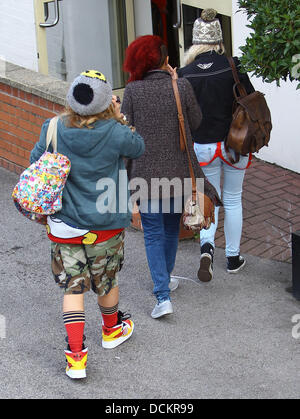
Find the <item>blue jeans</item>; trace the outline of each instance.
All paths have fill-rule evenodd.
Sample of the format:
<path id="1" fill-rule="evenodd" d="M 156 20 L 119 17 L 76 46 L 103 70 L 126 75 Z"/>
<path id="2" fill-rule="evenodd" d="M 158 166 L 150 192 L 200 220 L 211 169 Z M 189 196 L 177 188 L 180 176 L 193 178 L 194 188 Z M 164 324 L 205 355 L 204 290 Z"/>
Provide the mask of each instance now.
<path id="1" fill-rule="evenodd" d="M 157 212 L 151 214 L 151 200 L 146 203 L 147 208 L 145 211 L 145 201 L 141 202 L 140 209 L 141 219 L 144 232 L 144 237 L 146 253 L 149 267 L 154 286 L 153 292 L 159 302 L 170 299 L 170 292 L 169 287 L 170 275 L 174 268 L 175 263 L 179 237 L 181 213 L 174 213 L 174 201 L 171 197 L 170 209 L 170 213 L 163 213 L 162 208 L 161 199 L 159 202 L 159 208 Z"/>
<path id="2" fill-rule="evenodd" d="M 202 166 L 202 170 L 209 181 L 216 189 L 221 197 L 221 187 L 220 183 L 222 170 L 224 175 L 222 201 L 223 199 L 224 211 L 225 215 L 224 222 L 224 230 L 226 246 L 225 251 L 226 257 L 235 256 L 239 255 L 243 221 L 242 206 L 242 188 L 245 172 L 245 170 L 239 170 L 227 164 L 221 158 L 217 158 L 206 166 Z M 210 162 L 215 154 L 216 148 L 216 144 L 195 144 L 194 148 L 199 162 Z M 200 240 L 201 246 L 206 243 L 210 243 L 214 247 L 215 235 L 218 224 L 218 219 L 219 207 L 215 207 L 215 224 L 211 224 L 211 227 L 207 230 L 200 231 Z M 239 163 L 235 164 L 237 168 L 243 169 L 247 166 L 248 160 L 248 156 L 241 156 Z M 222 155 L 226 160 L 226 153 L 222 143 Z"/>

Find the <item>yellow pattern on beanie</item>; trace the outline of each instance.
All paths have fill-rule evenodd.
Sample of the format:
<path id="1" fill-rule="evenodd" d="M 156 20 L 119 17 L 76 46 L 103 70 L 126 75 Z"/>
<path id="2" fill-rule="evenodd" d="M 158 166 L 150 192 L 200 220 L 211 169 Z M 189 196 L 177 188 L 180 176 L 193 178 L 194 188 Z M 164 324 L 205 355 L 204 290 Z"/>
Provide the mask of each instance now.
<path id="1" fill-rule="evenodd" d="M 81 75 L 84 76 L 92 78 L 96 78 L 105 82 L 107 82 L 106 78 L 103 73 L 100 72 L 96 70 L 89 70 L 82 72 Z"/>

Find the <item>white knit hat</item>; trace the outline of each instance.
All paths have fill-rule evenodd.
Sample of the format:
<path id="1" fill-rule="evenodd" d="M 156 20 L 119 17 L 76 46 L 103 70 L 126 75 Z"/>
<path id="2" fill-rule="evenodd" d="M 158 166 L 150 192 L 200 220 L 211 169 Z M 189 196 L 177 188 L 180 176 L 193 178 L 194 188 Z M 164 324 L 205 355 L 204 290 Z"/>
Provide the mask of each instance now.
<path id="1" fill-rule="evenodd" d="M 216 18 L 217 12 L 213 9 L 208 9 L 202 10 L 201 17 L 197 19 L 194 23 L 193 30 L 193 39 L 192 43 L 195 45 L 202 44 L 217 44 L 223 42 L 223 38 L 221 26 L 219 19 Z"/>
<path id="2" fill-rule="evenodd" d="M 67 95 L 67 102 L 74 112 L 80 115 L 94 115 L 103 112 L 108 108 L 112 101 L 112 88 L 110 84 L 106 79 L 106 78 L 101 72 L 94 70 L 88 70 L 77 76 L 71 85 Z"/>

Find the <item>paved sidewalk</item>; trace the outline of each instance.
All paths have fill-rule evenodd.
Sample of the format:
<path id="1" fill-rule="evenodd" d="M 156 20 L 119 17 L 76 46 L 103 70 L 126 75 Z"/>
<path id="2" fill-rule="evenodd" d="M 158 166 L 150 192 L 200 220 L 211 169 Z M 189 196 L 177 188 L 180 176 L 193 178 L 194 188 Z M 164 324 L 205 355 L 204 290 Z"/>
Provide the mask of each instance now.
<path id="1" fill-rule="evenodd" d="M 247 265 L 239 275 L 227 275 L 223 249 L 216 249 L 213 281 L 207 284 L 201 283 L 196 278 L 199 260 L 199 245 L 192 240 L 180 241 L 174 274 L 181 277 L 179 287 L 172 295 L 174 315 L 155 321 L 149 316 L 155 303 L 152 293 L 152 284 L 147 264 L 142 233 L 129 228 L 126 234 L 125 264 L 120 274 L 120 309 L 131 313 L 135 324 L 133 337 L 115 350 L 104 350 L 100 343 L 101 322 L 95 296 L 90 292 L 85 299 L 86 322 L 85 331 L 89 353 L 87 379 L 79 382 L 72 381 L 65 376 L 64 343 L 65 333 L 61 311 L 62 293 L 54 283 L 50 270 L 49 242 L 43 228 L 25 219 L 15 209 L 10 196 L 17 179 L 16 175 L 0 168 L 0 192 L 1 200 L 0 223 L 0 268 L 1 282 L 0 305 L 0 375 L 1 379 L 0 398 L 21 399 L 188 399 L 247 399 L 280 398 L 300 399 L 300 340 L 292 336 L 292 328 L 299 332 L 299 327 L 291 321 L 294 316 L 300 313 L 300 303 L 284 290 L 291 284 L 291 264 L 257 257 L 247 254 Z"/>
<path id="2" fill-rule="evenodd" d="M 257 159 L 254 159 L 253 163 L 246 173 L 244 184 L 243 200 L 244 216 L 243 232 L 241 244 L 241 252 L 268 259 L 291 262 L 291 233 L 300 229 L 300 174 L 295 173 L 272 164 L 267 163 Z M 216 234 L 216 246 L 223 248 L 225 244 L 224 239 L 223 220 L 224 222 L 224 212 L 221 208 L 220 215 L 220 221 L 218 230 Z"/>

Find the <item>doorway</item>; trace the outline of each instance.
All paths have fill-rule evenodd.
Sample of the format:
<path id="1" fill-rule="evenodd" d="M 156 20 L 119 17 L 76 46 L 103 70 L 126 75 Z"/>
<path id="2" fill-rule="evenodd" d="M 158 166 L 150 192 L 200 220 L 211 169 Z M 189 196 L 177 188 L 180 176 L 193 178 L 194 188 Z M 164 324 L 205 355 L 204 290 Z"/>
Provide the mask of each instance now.
<path id="1" fill-rule="evenodd" d="M 151 0 L 152 20 L 153 30 L 153 34 L 161 37 L 165 42 L 168 47 L 170 65 L 173 67 L 179 67 L 180 58 L 179 47 L 179 41 L 178 30 L 173 26 L 176 25 L 177 15 L 177 0 Z"/>
<path id="2" fill-rule="evenodd" d="M 184 53 L 192 44 L 192 33 L 194 21 L 201 16 L 201 13 L 204 8 L 214 8 L 219 12 L 217 16 L 221 23 L 227 56 L 232 54 L 232 28 L 231 24 L 232 8 L 232 4 L 231 0 L 222 0 L 222 3 L 218 0 L 151 0 L 153 34 L 160 36 L 164 39 L 168 47 L 171 66 L 179 68 L 184 65 Z"/>
<path id="3" fill-rule="evenodd" d="M 183 19 L 184 45 L 184 50 L 188 49 L 192 44 L 192 34 L 194 21 L 200 17 L 203 10 L 202 8 L 197 8 L 184 4 L 182 5 Z M 220 22 L 222 29 L 224 40 L 225 48 L 228 55 L 232 55 L 232 45 L 231 22 L 231 18 L 232 17 L 220 14 L 217 14 L 216 18 L 218 18 Z"/>

